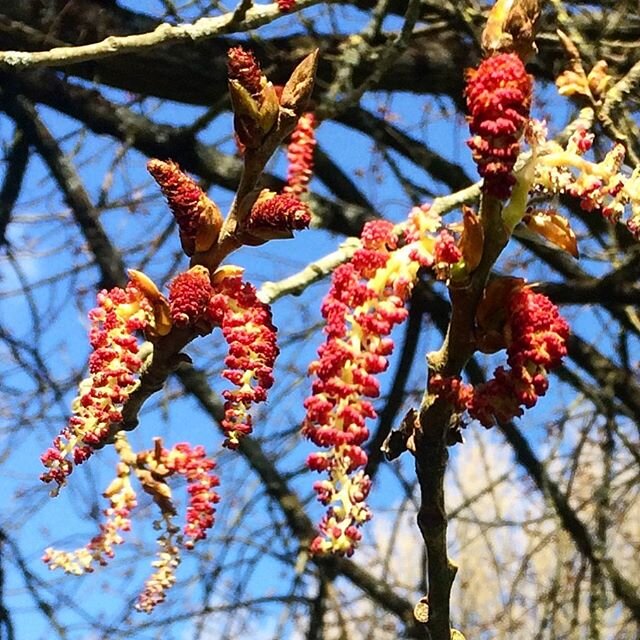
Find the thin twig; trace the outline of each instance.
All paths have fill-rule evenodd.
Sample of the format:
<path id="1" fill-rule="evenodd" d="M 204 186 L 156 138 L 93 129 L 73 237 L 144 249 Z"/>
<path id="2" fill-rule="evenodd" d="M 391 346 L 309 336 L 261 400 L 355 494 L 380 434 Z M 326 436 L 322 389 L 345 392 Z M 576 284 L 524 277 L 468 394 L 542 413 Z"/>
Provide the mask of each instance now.
<path id="1" fill-rule="evenodd" d="M 351 43 L 345 43 L 344 50 L 345 52 L 340 61 L 334 81 L 326 93 L 324 101 L 316 110 L 316 114 L 322 119 L 333 118 L 339 113 L 357 104 L 364 93 L 376 86 L 379 81 L 409 44 L 422 4 L 420 0 L 409 0 L 404 16 L 404 23 L 399 33 L 389 39 L 389 42 L 380 48 L 380 53 L 375 52 L 375 48 L 370 41 L 375 35 L 377 37 L 381 22 L 384 17 L 388 0 L 379 0 L 371 21 L 361 36 L 354 37 Z M 339 101 L 337 99 L 340 93 L 350 88 L 354 71 L 361 63 L 374 62 L 369 75 L 359 86 L 352 89 Z"/>
<path id="2" fill-rule="evenodd" d="M 360 245 L 358 238 L 349 238 L 340 245 L 339 249 L 311 263 L 297 273 L 277 282 L 265 282 L 259 291 L 259 296 L 262 301 L 269 304 L 286 295 L 299 295 L 311 285 L 329 275 L 340 265 L 348 261 Z M 454 193 L 434 199 L 430 211 L 438 215 L 442 215 L 467 203 L 475 201 L 478 197 L 480 192 L 480 182 Z"/>
<path id="3" fill-rule="evenodd" d="M 360 246 L 360 241 L 356 238 L 347 238 L 337 250 L 309 264 L 299 272 L 277 282 L 265 282 L 260 289 L 258 295 L 261 301 L 270 304 L 286 295 L 300 295 L 310 286 L 316 282 L 323 279 L 332 273 L 337 267 L 351 259 L 355 252 Z"/>
<path id="4" fill-rule="evenodd" d="M 640 61 L 635 63 L 625 76 L 621 79 L 607 91 L 603 104 L 598 110 L 597 116 L 602 125 L 613 137 L 626 143 L 625 145 L 629 157 L 634 166 L 640 165 L 640 158 L 630 141 L 629 137 L 621 131 L 612 118 L 612 113 L 617 109 L 619 109 L 626 95 L 632 95 L 637 89 L 640 79 Z"/>

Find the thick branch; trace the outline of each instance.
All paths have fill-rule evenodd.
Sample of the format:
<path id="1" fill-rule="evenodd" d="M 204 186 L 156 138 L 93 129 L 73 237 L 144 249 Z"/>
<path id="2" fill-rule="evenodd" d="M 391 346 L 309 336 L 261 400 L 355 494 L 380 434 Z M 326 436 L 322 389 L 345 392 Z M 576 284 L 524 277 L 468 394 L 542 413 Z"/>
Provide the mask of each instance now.
<path id="1" fill-rule="evenodd" d="M 602 566 L 616 594 L 630 610 L 636 619 L 639 611 L 640 599 L 632 586 L 624 577 L 611 560 L 595 553 L 593 540 L 587 528 L 570 505 L 566 497 L 549 475 L 524 436 L 514 423 L 505 423 L 498 427 L 514 451 L 517 461 L 534 481 L 541 492 L 550 502 L 561 521 L 563 527 L 570 535 L 579 552 L 592 563 Z M 447 302 L 430 288 L 425 286 L 418 289 L 419 294 L 424 298 L 424 304 L 435 313 L 435 319 L 441 318 L 446 310 Z M 471 360 L 465 368 L 473 385 L 481 384 L 485 379 L 480 368 L 475 360 Z M 603 364 L 599 359 L 604 357 L 599 354 L 596 358 L 609 374 L 613 367 L 612 363 Z M 603 387 L 607 386 L 607 378 L 601 378 L 600 383 Z M 598 370 L 596 366 L 587 362 L 588 368 Z M 640 393 L 640 389 L 636 389 L 636 398 Z M 439 324 L 441 331 L 446 327 Z"/>
<path id="2" fill-rule="evenodd" d="M 5 89 L 0 95 L 0 106 L 9 116 L 13 118 L 25 134 L 28 140 L 37 150 L 49 168 L 71 209 L 75 219 L 82 231 L 92 252 L 100 262 L 102 276 L 102 287 L 115 283 L 123 283 L 124 266 L 121 256 L 109 240 L 96 211 L 72 163 L 62 151 L 57 142 L 40 119 L 35 110 L 25 99 L 10 94 Z"/>
<path id="3" fill-rule="evenodd" d="M 427 625 L 433 640 L 450 640 L 450 592 L 457 568 L 448 559 L 446 539 L 447 521 L 444 496 L 444 476 L 448 456 L 446 436 L 452 412 L 451 406 L 442 398 L 429 392 L 427 387 L 420 410 L 420 430 L 417 435 L 415 457 L 417 474 L 421 489 L 422 501 L 418 516 L 418 523 L 427 549 L 428 561 L 430 617 Z M 501 207 L 498 201 L 485 196 L 482 208 L 482 216 L 486 241 L 481 261 L 469 282 L 450 286 L 452 307 L 451 318 L 444 342 L 440 350 L 429 355 L 429 375 L 437 373 L 447 376 L 458 376 L 475 350 L 474 337 L 474 322 L 477 306 L 481 298 L 491 269 L 508 240 L 502 221 Z"/>
<path id="4" fill-rule="evenodd" d="M 160 23 L 152 32 L 125 36 L 109 36 L 100 42 L 84 45 L 60 47 L 55 47 L 45 51 L 18 51 L 12 50 L 0 52 L 0 65 L 16 68 L 68 65 L 86 61 L 132 53 L 138 53 L 164 45 L 183 41 L 195 42 L 234 32 L 245 32 L 272 22 L 283 15 L 276 3 L 268 5 L 255 5 L 248 9 L 241 20 L 237 20 L 236 14 L 231 12 L 215 17 L 202 18 L 191 24 L 171 25 L 167 23 Z M 296 0 L 295 9 L 300 10 L 317 3 L 320 0 Z"/>
<path id="5" fill-rule="evenodd" d="M 34 101 L 45 104 L 83 122 L 93 133 L 109 135 L 129 145 L 150 157 L 171 158 L 180 164 L 182 168 L 233 192 L 239 183 L 242 165 L 238 158 L 218 152 L 214 147 L 200 143 L 189 128 L 182 128 L 156 123 L 123 106 L 112 103 L 96 92 L 59 80 L 54 73 L 47 71 L 36 71 L 14 75 L 0 73 L 0 83 L 4 86 L 10 85 Z M 367 219 L 378 217 L 376 213 L 349 202 L 348 194 L 337 193 L 338 198 L 344 197 L 344 202 L 338 204 L 316 195 L 311 196 L 311 205 L 319 226 L 347 235 L 357 235 Z M 264 186 L 277 190 L 282 186 L 282 181 L 268 174 L 264 177 Z"/>
<path id="6" fill-rule="evenodd" d="M 146 49 L 144 55 L 139 52 L 66 67 L 69 72 L 91 80 L 99 77 L 100 81 L 132 92 L 196 104 L 211 105 L 218 99 L 220 87 L 227 81 L 223 55 L 232 42 L 224 37 L 192 43 L 190 39 L 168 46 Z M 92 45 L 110 35 L 139 36 L 158 27 L 159 21 L 147 15 L 124 9 L 115 4 L 86 0 L 81 3 L 70 3 L 59 0 L 0 0 L 0 49 L 46 50 L 58 44 Z M 478 53 L 469 38 L 469 31 L 455 3 L 422 2 L 422 18 L 428 26 L 422 34 L 418 31 L 406 52 L 381 79 L 376 88 L 386 91 L 406 91 L 447 95 L 459 102 L 462 85 L 462 69 L 475 63 Z M 594 44 L 596 58 L 607 59 L 614 74 L 624 74 L 639 58 L 634 44 L 640 36 L 640 25 L 635 21 L 617 21 L 611 18 L 612 7 L 602 12 L 592 10 L 575 14 L 572 19 L 586 41 Z M 330 60 L 337 58 L 345 44 L 345 36 L 322 35 L 322 41 L 305 35 L 252 42 L 252 47 L 261 59 L 270 60 L 277 72 L 271 79 L 280 83 L 303 51 L 307 52 L 321 44 L 323 56 L 318 75 L 321 86 L 330 87 L 333 76 Z M 555 33 L 557 26 L 550 15 L 543 18 L 539 40 L 540 52 L 533 66 L 537 74 L 548 79 L 564 55 Z M 354 70 L 353 82 L 358 86 L 369 74 L 371 65 L 366 62 Z M 406 11 L 407 3 L 390 0 L 389 11 L 401 14 Z M 475 17 L 478 33 L 485 21 L 479 11 Z M 369 9 L 376 3 L 368 0 L 356 3 L 363 9 Z M 375 44 L 385 47 L 384 41 Z"/>
<path id="7" fill-rule="evenodd" d="M 23 133 L 18 128 L 15 134 L 13 143 L 10 148 L 6 159 L 7 167 L 0 191 L 0 246 L 7 243 L 6 232 L 11 219 L 12 212 L 21 190 L 29 159 L 29 145 Z"/>

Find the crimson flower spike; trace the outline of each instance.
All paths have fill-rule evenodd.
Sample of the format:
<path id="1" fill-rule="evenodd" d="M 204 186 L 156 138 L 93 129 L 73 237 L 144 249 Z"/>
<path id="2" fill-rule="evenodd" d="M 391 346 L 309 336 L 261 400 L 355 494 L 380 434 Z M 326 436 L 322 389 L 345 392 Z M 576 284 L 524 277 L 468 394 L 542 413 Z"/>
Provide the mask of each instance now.
<path id="1" fill-rule="evenodd" d="M 200 265 L 196 265 L 187 271 L 176 276 L 169 285 L 169 302 L 170 316 L 173 324 L 180 327 L 197 326 L 207 333 L 211 330 L 211 323 L 206 317 L 209 300 L 213 292 L 208 269 Z"/>
<path id="2" fill-rule="evenodd" d="M 165 600 L 168 590 L 176 581 L 176 570 L 181 561 L 180 545 L 189 550 L 193 548 L 198 541 L 206 538 L 208 530 L 214 525 L 216 506 L 220 499 L 216 489 L 219 485 L 219 478 L 213 471 L 216 465 L 214 461 L 207 457 L 204 447 L 181 443 L 170 449 L 163 448 L 157 439 L 155 449 L 137 455 L 138 464 L 150 468 L 137 471 L 142 478 L 152 478 L 151 482 L 144 487 L 147 492 L 151 493 L 156 503 L 161 508 L 162 519 L 159 523 L 161 532 L 157 540 L 159 547 L 156 559 L 151 563 L 155 570 L 147 580 L 139 596 L 135 606 L 137 610 L 148 613 Z M 176 536 L 178 530 L 172 522 L 175 511 L 171 498 L 171 491 L 166 481 L 170 476 L 181 475 L 186 479 L 189 502 L 182 536 Z M 151 471 L 160 479 L 155 480 Z"/>
<path id="3" fill-rule="evenodd" d="M 51 447 L 40 458 L 46 469 L 40 478 L 47 483 L 53 482 L 57 485 L 53 490 L 54 495 L 65 484 L 75 465 L 85 462 L 99 446 L 103 445 L 110 434 L 110 425 L 122 421 L 122 408 L 137 385 L 137 375 L 143 365 L 136 333 L 153 329 L 156 323 L 153 304 L 133 281 L 125 289 L 117 288 L 102 291 L 97 295 L 98 306 L 89 312 L 89 318 L 91 322 L 90 341 L 93 351 L 89 359 L 89 377 L 80 384 L 79 394 L 72 404 L 73 413 L 67 425 L 55 439 Z"/>
<path id="4" fill-rule="evenodd" d="M 226 368 L 221 375 L 235 385 L 237 389 L 225 390 L 222 394 L 225 400 L 222 426 L 227 436 L 223 446 L 232 449 L 237 449 L 242 437 L 252 432 L 252 419 L 249 410 L 253 404 L 265 401 L 268 389 L 273 385 L 273 367 L 279 351 L 276 338 L 276 328 L 273 324 L 269 306 L 258 299 L 256 288 L 242 280 L 243 271 L 240 267 L 226 266 L 220 268 L 213 276 L 213 293 L 208 306 L 208 317 L 213 324 L 221 327 L 223 335 L 229 346 L 229 351 L 225 361 Z"/>
<path id="5" fill-rule="evenodd" d="M 461 382 L 460 377 L 444 377 L 438 374 L 429 379 L 429 391 L 443 397 L 452 404 L 458 413 L 467 410 L 469 415 L 488 428 L 498 423 L 503 423 L 523 415 L 525 408 L 532 408 L 548 389 L 548 372 L 561 364 L 562 359 L 567 353 L 567 342 L 569 335 L 569 326 L 553 303 L 543 295 L 534 291 L 515 278 L 493 280 L 479 309 L 480 337 L 484 352 L 492 353 L 506 347 L 508 367 L 500 366 L 495 369 L 493 377 L 485 383 L 475 386 Z"/>
<path id="6" fill-rule="evenodd" d="M 529 409 L 537 403 L 538 397 L 543 396 L 548 388 L 547 372 L 559 366 L 567 351 L 566 343 L 569 336 L 569 326 L 559 313 L 558 309 L 548 298 L 526 286 L 516 286 L 507 297 L 507 324 L 504 332 L 507 337 L 507 352 L 509 369 L 500 366 L 495 370 L 493 379 L 476 388 L 468 407 L 470 416 L 478 419 L 486 428 L 498 421 L 506 421 L 523 414 L 521 406 Z"/>
<path id="7" fill-rule="evenodd" d="M 292 134 L 287 149 L 287 157 L 289 164 L 287 175 L 287 183 L 284 190 L 297 196 L 304 194 L 307 190 L 313 172 L 314 162 L 314 151 L 316 144 L 315 132 L 316 120 L 313 112 L 307 112 L 300 117 Z"/>
<path id="8" fill-rule="evenodd" d="M 177 164 L 171 161 L 164 161 L 152 158 L 147 164 L 148 171 L 159 185 L 178 224 L 181 243 L 186 256 L 191 256 L 195 253 L 206 252 L 214 245 L 217 240 L 223 221 L 219 208 L 204 192 L 195 181 L 183 172 Z"/>
<path id="9" fill-rule="evenodd" d="M 367 464 L 367 456 L 362 446 L 368 436 L 367 419 L 375 418 L 376 413 L 370 399 L 379 396 L 379 384 L 375 376 L 387 369 L 387 356 L 393 351 L 393 342 L 389 336 L 394 326 L 404 321 L 408 314 L 404 306 L 419 266 L 418 261 L 406 260 L 398 254 L 397 238 L 392 223 L 382 220 L 366 223 L 361 236 L 362 245 L 350 262 L 335 269 L 330 290 L 322 305 L 322 314 L 326 321 L 327 340 L 318 350 L 319 359 L 311 364 L 310 371 L 315 377 L 312 387 L 312 395 L 305 400 L 306 415 L 301 432 L 314 443 L 329 450 L 311 454 L 306 463 L 311 470 L 327 473 L 328 479 L 313 484 L 319 500 L 328 509 L 319 526 L 320 535 L 311 543 L 312 553 L 333 553 L 351 556 L 361 537 L 360 528 L 372 515 L 365 502 L 371 483 L 362 468 Z"/>
<path id="10" fill-rule="evenodd" d="M 287 192 L 279 194 L 266 189 L 261 192 L 253 206 L 248 217 L 243 224 L 241 237 L 244 245 L 258 245 L 273 239 L 283 239 L 293 237 L 293 231 L 307 228 L 311 220 L 311 213 L 308 206 L 292 194 Z"/>
<path id="11" fill-rule="evenodd" d="M 511 52 L 493 56 L 483 61 L 478 68 L 467 70 L 465 95 L 469 114 L 469 127 L 473 136 L 467 143 L 470 148 L 479 173 L 484 179 L 484 192 L 500 200 L 507 200 L 516 181 L 513 169 L 520 151 L 520 140 L 529 117 L 532 89 L 532 80 L 519 57 Z"/>

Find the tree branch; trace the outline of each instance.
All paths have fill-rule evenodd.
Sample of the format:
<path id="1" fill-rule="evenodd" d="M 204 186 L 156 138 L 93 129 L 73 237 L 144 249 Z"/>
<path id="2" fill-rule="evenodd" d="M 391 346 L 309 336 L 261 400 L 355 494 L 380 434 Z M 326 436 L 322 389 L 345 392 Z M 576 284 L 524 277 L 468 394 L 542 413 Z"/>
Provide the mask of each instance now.
<path id="1" fill-rule="evenodd" d="M 92 60 L 132 53 L 137 53 L 160 46 L 184 41 L 195 42 L 230 33 L 248 31 L 272 22 L 283 15 L 276 2 L 268 5 L 254 5 L 245 12 L 243 17 L 240 21 L 234 12 L 225 13 L 221 16 L 202 18 L 191 24 L 170 25 L 169 23 L 161 23 L 152 32 L 125 36 L 110 36 L 99 42 L 85 45 L 62 47 L 55 47 L 46 51 L 17 51 L 13 50 L 0 52 L 0 65 L 21 69 L 46 66 L 70 65 Z M 315 4 L 320 0 L 297 0 L 295 10 L 301 10 Z"/>
<path id="2" fill-rule="evenodd" d="M 6 158 L 7 168 L 0 192 L 0 245 L 7 244 L 6 232 L 11 219 L 12 212 L 21 190 L 27 167 L 29 158 L 29 145 L 23 133 L 18 128 L 14 136 L 14 140 L 10 148 Z"/>
<path id="3" fill-rule="evenodd" d="M 577 548 L 594 566 L 601 567 L 607 575 L 610 581 L 614 592 L 627 607 L 636 621 L 640 623 L 640 598 L 635 588 L 617 569 L 610 558 L 596 554 L 594 542 L 590 533 L 568 502 L 556 483 L 552 481 L 525 438 L 516 426 L 512 423 L 505 423 L 498 427 L 513 449 L 518 461 L 527 471 L 540 491 L 550 500 L 562 523 L 563 528 L 569 533 Z"/>
<path id="4" fill-rule="evenodd" d="M 95 209 L 72 163 L 60 148 L 57 142 L 40 119 L 32 105 L 22 97 L 13 95 L 7 91 L 5 87 L 0 95 L 0 107 L 11 117 L 24 132 L 27 139 L 36 149 L 46 163 L 70 206 L 75 219 L 82 231 L 92 252 L 100 262 L 102 277 L 101 286 L 108 286 L 104 283 L 122 283 L 122 275 L 124 271 L 124 264 L 121 256 L 110 241 L 99 219 L 99 214 Z"/>
<path id="5" fill-rule="evenodd" d="M 47 105 L 81 121 L 96 134 L 106 134 L 129 145 L 150 157 L 171 158 L 180 164 L 181 168 L 233 192 L 239 183 L 242 165 L 238 158 L 221 153 L 212 146 L 199 142 L 189 127 L 183 128 L 157 123 L 121 105 L 114 104 L 96 92 L 61 80 L 51 71 L 32 71 L 13 75 L 0 72 L 0 84 L 23 94 L 33 101 Z M 343 202 L 337 203 L 314 194 L 310 195 L 310 204 L 319 226 L 346 235 L 357 235 L 367 219 L 377 218 L 377 213 L 350 202 L 346 194 L 337 193 L 338 198 L 344 197 Z M 283 185 L 283 181 L 266 173 L 263 186 L 278 190 Z"/>

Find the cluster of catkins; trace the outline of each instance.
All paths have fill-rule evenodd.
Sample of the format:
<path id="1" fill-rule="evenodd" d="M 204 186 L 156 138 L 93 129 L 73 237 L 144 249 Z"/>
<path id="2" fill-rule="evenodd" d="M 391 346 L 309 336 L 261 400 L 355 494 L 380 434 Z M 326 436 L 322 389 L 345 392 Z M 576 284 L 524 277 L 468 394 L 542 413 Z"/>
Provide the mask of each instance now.
<path id="1" fill-rule="evenodd" d="M 251 405 L 264 401 L 273 381 L 273 366 L 279 350 L 269 307 L 259 300 L 255 287 L 243 280 L 241 269 L 201 259 L 229 246 L 254 245 L 287 235 L 310 224 L 310 209 L 299 199 L 307 190 L 312 171 L 315 121 L 312 113 L 304 113 L 290 137 L 288 185 L 279 193 L 264 189 L 228 239 L 219 240 L 224 221 L 218 209 L 197 184 L 170 161 L 151 160 L 147 167 L 160 187 L 177 222 L 181 243 L 193 266 L 170 281 L 166 298 L 145 274 L 131 270 L 127 287 L 100 292 L 96 309 L 91 312 L 89 378 L 82 383 L 68 424 L 41 458 L 46 468 L 42 479 L 60 488 L 74 469 L 100 447 L 113 441 L 120 456 L 117 477 L 105 494 L 110 503 L 101 532 L 82 550 L 71 553 L 47 550 L 48 564 L 78 574 L 106 561 L 130 524 L 130 513 L 137 501 L 130 481 L 134 476 L 159 506 L 165 522 L 156 569 L 140 598 L 139 607 L 149 612 L 173 582 L 179 543 L 189 547 L 205 536 L 214 519 L 218 480 L 204 448 L 181 444 L 166 450 L 159 441 L 151 451 L 133 454 L 125 438 L 127 404 L 137 392 L 149 355 L 138 339 L 143 335 L 157 349 L 171 338 L 184 342 L 219 328 L 229 347 L 222 376 L 234 387 L 223 392 L 225 446 L 235 449 L 252 430 Z M 366 223 L 354 256 L 334 271 L 331 286 L 322 306 L 326 338 L 309 370 L 313 378 L 311 395 L 307 398 L 302 432 L 319 450 L 308 456 L 307 467 L 326 476 L 314 485 L 319 501 L 327 507 L 311 552 L 352 555 L 361 537 L 360 528 L 372 515 L 365 502 L 372 483 L 365 474 L 367 421 L 377 416 L 371 401 L 381 393 L 377 376 L 386 369 L 393 346 L 391 331 L 407 317 L 406 303 L 420 270 L 446 282 L 465 282 L 479 264 L 483 248 L 482 216 L 465 209 L 462 234 L 454 224 L 447 228 L 427 204 L 413 209 L 406 222 L 397 225 L 381 220 Z M 519 416 L 547 391 L 549 371 L 559 365 L 567 350 L 568 326 L 552 302 L 519 279 L 487 287 L 483 315 L 491 317 L 493 303 L 500 321 L 488 327 L 476 317 L 478 348 L 490 352 L 506 349 L 507 360 L 486 383 L 473 387 L 456 378 L 432 373 L 428 390 L 487 427 Z M 483 180 L 483 199 L 506 203 L 518 182 L 514 170 L 529 121 L 532 81 L 516 53 L 496 53 L 467 73 L 466 97 L 472 136 L 468 143 Z M 633 199 L 633 182 L 618 177 L 623 153 L 617 146 L 601 165 L 588 164 L 582 157 L 592 143 L 586 132 L 577 132 L 566 149 L 540 151 L 533 189 L 576 195 L 585 209 L 606 208 L 605 215 L 619 217 L 620 207 Z M 252 54 L 238 46 L 229 52 L 229 82 L 235 117 L 236 137 L 241 154 L 252 154 L 273 131 L 286 91 L 270 85 Z M 176 474 L 186 477 L 190 497 L 186 525 L 180 535 L 171 519 L 176 514 L 167 480 Z M 282 2 L 283 12 L 295 3 Z M 566 166 L 583 171 L 578 176 Z"/>
<path id="2" fill-rule="evenodd" d="M 221 425 L 226 437 L 223 445 L 234 450 L 252 430 L 251 406 L 264 401 L 273 382 L 273 367 L 279 352 L 270 307 L 258 299 L 256 287 L 243 280 L 243 269 L 230 265 L 218 266 L 221 260 L 240 245 L 259 245 L 271 239 L 291 237 L 293 231 L 306 228 L 311 220 L 309 207 L 299 199 L 306 192 L 311 175 L 315 142 L 313 116 L 304 113 L 293 131 L 287 154 L 291 162 L 285 188 L 279 193 L 263 189 L 244 216 L 235 220 L 234 231 L 222 239 L 224 220 L 218 208 L 195 181 L 170 160 L 149 160 L 148 169 L 160 188 L 175 219 L 184 253 L 191 258 L 192 266 L 168 283 L 166 297 L 144 273 L 130 269 L 128 284 L 99 292 L 96 308 L 89 312 L 91 353 L 88 378 L 81 383 L 69 422 L 41 457 L 45 470 L 41 477 L 57 493 L 76 467 L 105 445 L 113 443 L 119 457 L 116 477 L 104 494 L 109 503 L 100 532 L 85 546 L 73 552 L 47 549 L 44 560 L 52 567 L 79 575 L 107 562 L 131 525 L 131 512 L 138 504 L 133 479 L 151 496 L 161 512 L 159 550 L 152 574 L 139 597 L 137 608 L 148 612 L 164 599 L 167 589 L 174 583 L 181 547 L 191 549 L 214 524 L 219 479 L 214 472 L 216 466 L 203 447 L 180 443 L 167 450 L 158 439 L 152 450 L 133 453 L 124 432 L 135 426 L 136 416 L 126 412 L 144 383 L 144 372 L 169 349 L 175 359 L 180 349 L 195 337 L 207 335 L 219 328 L 228 348 L 222 375 L 233 387 L 224 391 L 224 415 Z M 229 51 L 229 78 L 239 103 L 235 133 L 245 151 L 257 149 L 273 127 L 279 106 L 275 89 L 266 79 L 252 54 L 237 46 Z M 177 476 L 185 477 L 189 499 L 183 531 L 173 523 L 176 510 L 168 480 Z"/>
<path id="3" fill-rule="evenodd" d="M 439 222 L 427 206 L 413 209 L 408 227 L 396 227 L 385 221 L 368 222 L 362 233 L 362 245 L 350 262 L 336 269 L 329 292 L 322 305 L 327 337 L 310 369 L 314 377 L 311 396 L 305 402 L 306 411 L 303 432 L 313 443 L 326 450 L 309 455 L 307 465 L 311 470 L 326 473 L 328 478 L 314 485 L 318 498 L 328 509 L 319 526 L 319 535 L 312 543 L 312 551 L 351 555 L 361 538 L 360 527 L 372 516 L 365 502 L 371 483 L 363 470 L 368 458 L 362 447 L 368 436 L 366 421 L 377 416 L 369 399 L 379 396 L 380 388 L 376 375 L 384 371 L 394 345 L 390 335 L 394 326 L 404 321 L 407 315 L 405 305 L 420 267 L 430 267 L 437 279 L 442 273 L 465 272 L 464 255 L 451 233 L 438 231 Z M 519 281 L 500 302 L 506 312 L 501 330 L 503 337 L 500 348 L 507 347 L 509 369 L 498 367 L 492 380 L 475 388 L 456 378 L 431 375 L 429 392 L 444 397 L 459 412 L 466 411 L 486 427 L 522 415 L 522 407 L 529 408 L 547 391 L 547 372 L 558 366 L 566 352 L 568 326 L 549 299 Z"/>

